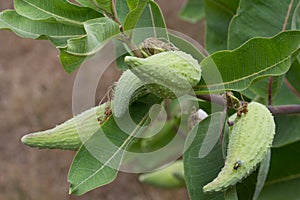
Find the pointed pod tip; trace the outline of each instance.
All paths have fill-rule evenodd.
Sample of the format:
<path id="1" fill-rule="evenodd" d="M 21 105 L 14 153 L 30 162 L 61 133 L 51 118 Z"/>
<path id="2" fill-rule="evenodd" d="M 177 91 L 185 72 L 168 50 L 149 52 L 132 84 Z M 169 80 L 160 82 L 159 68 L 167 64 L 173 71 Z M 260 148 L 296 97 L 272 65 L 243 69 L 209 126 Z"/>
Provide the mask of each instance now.
<path id="1" fill-rule="evenodd" d="M 23 136 L 22 135 L 21 142 L 26 145 L 28 144 L 28 140 L 29 136 L 28 134 Z"/>

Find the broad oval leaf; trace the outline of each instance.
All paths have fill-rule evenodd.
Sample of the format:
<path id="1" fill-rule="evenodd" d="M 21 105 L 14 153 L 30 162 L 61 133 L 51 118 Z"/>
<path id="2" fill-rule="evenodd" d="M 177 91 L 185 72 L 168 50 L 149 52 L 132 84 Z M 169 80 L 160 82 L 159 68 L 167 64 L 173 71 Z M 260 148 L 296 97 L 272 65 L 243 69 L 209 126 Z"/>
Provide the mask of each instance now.
<path id="1" fill-rule="evenodd" d="M 132 10 L 136 8 L 140 0 L 126 0 L 128 6 L 130 10 Z"/>
<path id="2" fill-rule="evenodd" d="M 112 14 L 112 0 L 76 0 L 77 2 L 86 7 L 88 7 L 100 12 L 104 14 Z"/>
<path id="3" fill-rule="evenodd" d="M 261 194 L 258 199 L 264 200 L 265 199 L 279 200 L 284 199 L 298 199 L 300 195 L 299 186 L 300 188 L 300 163 L 299 159 L 300 149 L 300 142 L 297 142 L 280 148 L 276 148 L 272 149 L 272 153 L 269 173 L 266 182 L 265 186 Z"/>
<path id="4" fill-rule="evenodd" d="M 246 94 L 246 97 L 248 92 L 249 94 L 249 92 L 253 94 L 254 98 L 258 99 L 259 98 L 261 103 L 266 104 L 268 104 L 269 87 L 269 83 L 270 79 L 271 78 L 267 77 L 266 78 L 254 80 L 249 88 L 245 91 L 242 92 Z M 276 96 L 276 95 L 280 90 L 282 86 L 285 77 L 284 73 L 283 75 L 274 77 L 272 79 L 272 97 Z"/>
<path id="5" fill-rule="evenodd" d="M 268 1 L 262 0 L 253 1 L 245 0 L 241 0 L 237 13 L 232 20 L 229 27 L 228 42 L 228 49 L 232 49 L 236 48 L 251 38 L 259 36 L 264 37 L 271 37 L 277 34 L 283 30 L 287 30 L 291 28 L 291 16 L 298 2 L 289 0 L 280 0 L 282 1 L 272 0 Z M 289 7 L 292 2 L 290 13 L 288 11 Z M 289 19 L 285 25 L 286 16 Z"/>
<path id="6" fill-rule="evenodd" d="M 65 45 L 67 41 L 71 38 L 81 37 L 81 36 L 85 35 L 85 31 L 83 27 L 74 26 L 67 24 L 63 24 L 56 21 L 48 21 L 32 20 L 24 17 L 20 15 L 16 12 L 12 10 L 8 10 L 0 13 L 0 29 L 8 29 L 12 31 L 21 37 L 35 39 L 39 39 L 44 36 L 50 39 L 54 44 L 58 46 Z"/>
<path id="7" fill-rule="evenodd" d="M 260 164 L 260 165 L 257 178 L 257 182 L 255 190 L 253 197 L 253 200 L 257 200 L 264 186 L 269 170 L 271 155 L 271 150 L 269 149 L 267 154 L 266 156 Z"/>
<path id="8" fill-rule="evenodd" d="M 206 19 L 206 30 L 205 45 L 207 50 L 211 53 L 212 53 L 219 50 L 223 50 L 227 49 L 228 28 L 231 20 L 234 16 L 238 7 L 239 3 L 239 0 L 205 0 L 204 7 L 205 7 Z"/>
<path id="9" fill-rule="evenodd" d="M 300 141 L 300 125 L 299 120 L 300 122 L 300 115 L 277 115 L 279 116 L 275 116 L 276 130 L 276 135 L 272 146 L 275 147 L 281 147 L 290 144 L 294 142 Z"/>
<path id="10" fill-rule="evenodd" d="M 132 34 L 133 34 L 132 40 L 137 44 L 139 44 L 145 40 L 146 38 L 153 37 L 169 40 L 168 35 L 166 28 L 165 21 L 161 11 L 159 7 L 154 1 L 150 1 L 145 8 L 137 23 L 136 24 Z"/>
<path id="11" fill-rule="evenodd" d="M 254 37 L 260 36 L 264 37 L 268 37 L 273 36 L 278 33 L 282 30 L 288 30 L 291 28 L 290 24 L 291 14 L 295 7 L 295 4 L 290 4 L 294 2 L 290 0 L 284 0 L 276 3 L 271 1 L 269 2 L 262 1 L 260 0 L 254 3 L 250 1 L 241 0 L 237 15 L 232 19 L 229 30 L 228 43 L 229 50 L 239 46 L 246 41 Z M 260 98 L 262 102 L 268 103 L 269 83 L 269 78 L 267 77 L 262 80 L 258 80 L 249 87 L 248 90 L 256 95 L 256 98 Z M 282 83 L 284 79 L 284 76 L 280 76 L 278 77 L 273 77 L 272 90 L 272 97 L 274 97 L 281 87 Z M 247 20 L 247 27 L 245 27 L 245 20 Z M 275 21 L 274 19 L 275 15 L 277 17 Z M 284 20 L 289 19 L 288 22 Z M 290 12 L 288 10 L 291 8 Z M 255 10 L 254 7 L 255 4 Z"/>
<path id="12" fill-rule="evenodd" d="M 68 53 L 79 56 L 89 56 L 93 55 L 98 52 L 105 43 L 106 40 L 114 36 L 119 33 L 118 25 L 113 21 L 107 18 L 103 17 L 104 18 L 98 18 L 94 19 L 84 22 L 84 27 L 87 34 L 83 37 L 71 39 L 66 43 L 68 43 L 66 47 L 61 48 L 60 50 L 63 50 Z"/>
<path id="13" fill-rule="evenodd" d="M 124 24 L 125 19 L 130 10 L 126 0 L 115 0 L 116 2 L 116 10 L 118 17 L 119 21 L 120 19 L 121 24 Z"/>
<path id="14" fill-rule="evenodd" d="M 286 78 L 285 83 L 294 94 L 300 98 L 300 86 L 299 82 L 300 72 L 300 63 L 299 59 L 295 59 L 295 60 L 291 67 L 286 75 Z M 299 55 L 298 56 L 299 58 Z"/>
<path id="15" fill-rule="evenodd" d="M 165 21 L 161 11 L 158 5 L 154 1 L 150 1 L 148 5 L 145 8 L 135 27 L 136 29 L 133 34 L 132 40 L 137 44 L 141 43 L 143 41 L 148 37 L 154 37 L 162 39 L 169 40 L 168 35 L 166 29 Z M 129 3 L 131 8 L 137 5 L 137 0 L 127 1 L 128 5 L 127 5 L 125 1 L 121 0 L 117 0 L 116 3 L 119 18 L 121 22 L 126 20 L 126 17 L 130 11 L 128 7 Z M 124 46 L 124 44 L 116 43 L 115 47 L 118 58 L 117 59 L 117 64 L 118 68 L 124 70 L 128 68 L 124 62 L 124 57 L 130 54 L 123 54 L 128 50 Z"/>
<path id="16" fill-rule="evenodd" d="M 111 182 L 116 178 L 117 174 L 117 169 L 114 169 L 108 166 L 103 165 L 99 160 L 92 155 L 90 153 L 83 145 L 79 150 L 74 158 L 73 162 L 68 175 L 68 180 L 70 184 L 69 194 L 81 195 L 91 190 Z"/>
<path id="17" fill-rule="evenodd" d="M 21 15 L 34 20 L 44 20 L 53 18 L 64 23 L 70 23 L 75 25 L 82 26 L 84 22 L 91 19 L 103 16 L 99 13 L 89 8 L 81 7 L 71 3 L 65 0 L 46 0 L 48 1 L 40 0 L 15 0 L 14 3 L 15 10 Z"/>
<path id="18" fill-rule="evenodd" d="M 299 1 L 296 7 L 292 17 L 291 28 L 293 30 L 300 29 L 300 3 Z"/>
<path id="19" fill-rule="evenodd" d="M 113 21 L 108 18 L 98 18 L 87 21 L 83 24 L 87 35 L 78 38 L 74 38 L 67 41 L 67 45 L 60 48 L 61 53 L 60 60 L 63 65 L 65 69 L 69 73 L 73 71 L 83 63 L 87 57 L 95 54 L 107 43 L 108 39 L 114 36 L 119 33 L 118 25 Z"/>
<path id="20" fill-rule="evenodd" d="M 197 94 L 212 92 L 221 92 L 225 90 L 232 90 L 241 91 L 247 88 L 257 78 L 269 76 L 278 76 L 287 72 L 291 64 L 291 59 L 293 54 L 298 52 L 300 40 L 300 31 L 285 31 L 272 38 L 253 38 L 240 47 L 232 51 L 228 50 L 217 52 L 206 58 L 200 63 L 202 67 L 202 80 L 195 88 Z M 215 73 L 219 73 L 220 77 Z M 205 86 L 204 80 L 206 84 Z"/>
<path id="21" fill-rule="evenodd" d="M 180 12 L 180 17 L 185 20 L 189 22 L 195 23 L 200 20 L 204 18 L 205 17 L 204 6 L 204 0 L 188 0 L 187 2 Z"/>
<path id="22" fill-rule="evenodd" d="M 198 62 L 201 62 L 205 57 L 205 55 L 201 52 L 200 51 L 194 44 L 183 38 L 174 34 L 169 33 L 169 38 L 170 42 L 180 49 L 182 51 L 192 55 L 193 58 L 197 59 Z"/>
<path id="23" fill-rule="evenodd" d="M 70 193 L 72 194 L 81 195 L 93 189 L 112 182 L 116 177 L 118 169 L 121 163 L 126 150 L 130 147 L 139 128 L 138 129 L 134 128 L 131 133 L 124 133 L 118 126 L 113 117 L 111 117 L 100 126 L 102 130 L 96 132 L 85 142 L 76 155 L 70 168 L 68 176 L 68 180 L 70 183 Z M 131 117 L 141 125 L 141 123 L 145 122 L 149 109 L 155 102 L 156 104 L 159 99 L 155 98 L 145 103 L 135 103 L 130 108 Z M 92 150 L 93 154 L 90 154 Z M 111 142 L 113 146 L 110 145 Z"/>
<path id="24" fill-rule="evenodd" d="M 148 4 L 148 0 L 140 0 L 135 8 L 129 12 L 125 19 L 124 24 L 124 29 L 126 30 L 130 30 L 134 28 L 140 19 L 141 16 L 144 10 Z"/>
<path id="25" fill-rule="evenodd" d="M 206 118 L 191 130 L 186 141 L 186 150 L 183 157 L 184 159 L 184 166 L 185 176 L 187 187 L 189 194 L 191 200 L 212 200 L 210 199 L 218 200 L 224 199 L 224 194 L 219 192 L 220 193 L 214 193 L 208 194 L 203 192 L 203 186 L 215 178 L 223 166 L 224 162 L 222 154 L 222 147 L 218 142 L 207 156 L 203 158 L 199 158 L 199 152 L 202 145 L 205 137 L 208 132 L 208 130 L 216 132 L 220 132 L 220 122 L 223 117 L 223 112 L 216 112 Z"/>

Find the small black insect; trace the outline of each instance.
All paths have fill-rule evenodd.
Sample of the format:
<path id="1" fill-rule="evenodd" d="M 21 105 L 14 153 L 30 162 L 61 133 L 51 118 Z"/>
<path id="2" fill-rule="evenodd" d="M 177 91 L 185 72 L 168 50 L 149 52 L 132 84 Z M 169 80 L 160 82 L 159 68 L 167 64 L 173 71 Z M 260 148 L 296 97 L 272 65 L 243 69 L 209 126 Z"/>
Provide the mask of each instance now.
<path id="1" fill-rule="evenodd" d="M 235 162 L 233 168 L 235 170 L 236 170 L 240 167 L 241 167 L 242 164 L 243 163 L 239 160 Z"/>

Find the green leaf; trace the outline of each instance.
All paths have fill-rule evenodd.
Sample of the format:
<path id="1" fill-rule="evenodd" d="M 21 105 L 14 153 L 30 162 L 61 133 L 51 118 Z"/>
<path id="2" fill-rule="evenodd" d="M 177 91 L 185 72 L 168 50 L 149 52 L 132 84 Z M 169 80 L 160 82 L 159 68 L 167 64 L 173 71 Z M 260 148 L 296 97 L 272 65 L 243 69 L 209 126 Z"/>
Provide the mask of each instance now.
<path id="1" fill-rule="evenodd" d="M 273 147 L 279 147 L 290 144 L 294 142 L 296 142 L 300 140 L 300 122 L 299 124 L 300 119 L 300 115 L 277 115 L 276 117 L 275 115 L 276 130 L 276 134 L 273 143 Z"/>
<path id="2" fill-rule="evenodd" d="M 166 30 L 165 29 L 166 27 L 164 18 L 162 13 L 158 5 L 153 1 L 149 1 L 149 2 L 145 8 L 138 21 L 135 27 L 136 28 L 141 28 L 134 31 L 133 36 L 133 41 L 137 43 L 137 44 L 141 42 L 145 39 L 149 37 L 154 37 L 162 39 L 167 39 L 168 41 L 168 35 Z"/>
<path id="3" fill-rule="evenodd" d="M 261 103 L 263 101 L 264 104 L 267 104 L 268 102 L 269 88 L 269 82 L 270 78 L 268 77 L 267 77 L 260 80 L 255 80 L 247 90 L 250 90 L 245 92 L 250 92 L 254 94 L 256 97 L 261 99 Z M 282 86 L 285 75 L 283 75 L 279 76 L 273 77 L 272 82 L 272 97 L 273 97 L 278 93 Z"/>
<path id="4" fill-rule="evenodd" d="M 162 12 L 158 4 L 154 1 L 150 1 L 149 4 L 149 8 L 152 24 L 153 27 L 166 28 L 165 20 Z"/>
<path id="5" fill-rule="evenodd" d="M 276 200 L 291 199 L 295 200 L 299 198 L 300 194 L 300 189 L 299 191 L 300 185 L 300 178 L 296 178 L 298 177 L 295 178 L 290 180 L 278 182 L 271 185 L 267 185 L 262 192 L 262 193 L 259 198 L 259 200 Z"/>
<path id="6" fill-rule="evenodd" d="M 117 174 L 117 170 L 105 165 L 92 155 L 90 153 L 83 145 L 76 155 L 74 159 L 68 175 L 68 180 L 70 183 L 70 188 L 69 193 L 71 194 L 80 195 L 85 193 L 91 190 L 111 182 L 116 178 Z M 96 170 L 95 166 L 99 167 Z"/>
<path id="7" fill-rule="evenodd" d="M 237 13 L 232 20 L 230 24 L 229 30 L 228 41 L 228 49 L 232 49 L 236 48 L 251 38 L 259 36 L 264 37 L 270 37 L 275 35 L 282 31 L 285 21 L 286 17 L 288 17 L 288 20 L 285 31 L 291 28 L 291 15 L 287 16 L 288 12 L 288 8 L 292 0 L 286 0 L 278 1 L 274 0 L 266 2 L 265 0 L 259 0 L 253 1 L 245 0 L 241 0 Z M 291 12 L 292 14 L 298 2 L 294 0 L 294 2 L 291 8 Z"/>
<path id="8" fill-rule="evenodd" d="M 85 21 L 95 18 L 101 17 L 101 14 L 89 8 L 81 7 L 71 3 L 65 0 L 46 0 L 48 1 L 40 0 L 14 0 L 14 6 L 17 13 L 30 19 L 34 20 L 38 20 L 55 19 L 63 23 L 68 23 L 79 26 L 82 26 Z"/>
<path id="9" fill-rule="evenodd" d="M 289 199 L 298 199 L 300 195 L 299 186 L 300 188 L 300 164 L 299 160 L 300 148 L 300 141 L 286 146 L 279 148 L 272 149 L 272 153 L 269 173 L 267 179 L 265 186 L 259 198 L 260 199 L 270 199 L 274 200 Z"/>
<path id="10" fill-rule="evenodd" d="M 114 45 L 116 57 L 116 64 L 118 69 L 121 70 L 126 71 L 124 70 L 128 69 L 127 65 L 125 64 L 124 59 L 126 56 L 130 56 L 130 54 L 128 53 L 124 43 L 118 40 L 114 40 Z"/>
<path id="11" fill-rule="evenodd" d="M 219 132 L 220 126 L 220 122 L 223 116 L 222 112 L 216 112 L 206 118 L 191 130 L 186 141 L 186 150 L 183 157 L 184 159 L 184 166 L 185 176 L 187 187 L 189 194 L 191 200 L 199 200 L 224 199 L 224 193 L 214 193 L 208 194 L 203 192 L 202 188 L 206 184 L 212 180 L 216 177 L 223 166 L 224 162 L 222 155 L 222 147 L 218 142 L 207 156 L 203 158 L 199 158 L 199 152 L 204 140 L 206 134 L 210 134 L 213 132 Z"/>
<path id="12" fill-rule="evenodd" d="M 217 52 L 206 58 L 200 63 L 202 67 L 202 79 L 197 87 L 195 87 L 197 94 L 212 92 L 221 92 L 225 90 L 234 90 L 239 91 L 244 90 L 257 78 L 269 76 L 278 76 L 287 72 L 291 64 L 291 59 L 293 54 L 298 52 L 300 40 L 300 31 L 287 31 L 279 34 L 272 38 L 254 38 L 235 50 L 230 51 L 228 50 Z M 205 80 L 207 85 L 203 84 Z M 220 76 L 217 76 L 219 72 Z"/>
<path id="13" fill-rule="evenodd" d="M 212 53 L 219 50 L 223 50 L 227 49 L 227 45 L 228 29 L 230 21 L 234 16 L 238 7 L 239 3 L 239 0 L 205 0 L 206 26 L 206 30 L 205 45 L 208 52 Z"/>
<path id="14" fill-rule="evenodd" d="M 228 44 L 229 48 L 233 48 L 237 47 L 246 41 L 254 37 L 259 36 L 266 37 L 273 36 L 278 33 L 282 30 L 285 22 L 286 17 L 290 18 L 291 16 L 287 16 L 288 14 L 287 10 L 291 2 L 290 0 L 286 0 L 276 3 L 265 3 L 261 0 L 257 2 L 246 1 L 242 0 L 239 8 L 238 13 L 232 20 L 229 31 Z M 262 100 L 259 101 L 267 103 L 268 101 L 268 96 L 269 78 L 265 78 L 265 79 L 257 81 L 250 86 L 249 90 Z M 280 76 L 278 77 L 273 77 L 272 92 L 272 97 L 274 97 L 281 87 L 282 83 L 284 79 L 284 76 Z M 290 29 L 290 19 L 287 25 L 285 29 Z M 247 18 L 247 27 L 245 30 L 245 21 Z M 291 9 L 293 10 L 296 4 L 293 4 Z M 275 15 L 278 20 L 274 20 Z M 253 4 L 255 5 L 255 10 L 254 8 Z"/>
<path id="15" fill-rule="evenodd" d="M 162 13 L 159 7 L 154 1 L 150 1 L 148 5 L 146 6 L 135 27 L 136 28 L 133 33 L 133 36 L 132 40 L 137 44 L 139 44 L 147 38 L 150 37 L 155 37 L 160 39 L 164 39 L 167 41 L 169 41 L 168 35 L 166 29 L 165 21 L 163 17 Z M 124 55 L 118 59 L 117 58 L 117 62 L 118 68 L 123 69 L 127 69 L 127 67 L 122 58 Z M 117 1 L 117 9 L 119 9 L 123 17 L 127 9 L 128 13 L 129 12 L 128 7 L 124 9 L 121 9 L 122 3 Z M 124 52 L 125 47 L 121 47 L 121 49 L 117 49 L 118 54 L 116 55 L 120 56 L 120 52 Z"/>
<path id="16" fill-rule="evenodd" d="M 293 30 L 300 29 L 300 3 L 299 1 L 296 7 L 292 17 L 291 28 Z"/>
<path id="17" fill-rule="evenodd" d="M 196 47 L 191 43 L 183 38 L 170 33 L 169 32 L 169 36 L 170 42 L 180 49 L 180 50 L 190 54 L 194 57 L 192 58 L 194 58 L 198 60 L 198 62 L 200 62 L 206 57 L 201 53 L 197 47 Z"/>
<path id="18" fill-rule="evenodd" d="M 108 18 L 99 18 L 90 20 L 85 22 L 84 27 L 87 35 L 77 38 L 71 39 L 67 41 L 67 46 L 59 48 L 61 52 L 60 59 L 65 69 L 69 73 L 73 71 L 82 64 L 87 57 L 95 54 L 107 43 L 108 39 L 119 33 L 119 29 L 117 24 L 113 21 Z"/>
<path id="19" fill-rule="evenodd" d="M 284 81 L 281 88 L 273 99 L 273 104 L 276 105 L 281 105 L 296 104 L 300 104 L 300 88 L 299 83 L 300 69 L 300 65 L 299 61 L 295 58 L 294 62 L 287 73 L 286 74 Z"/>
<path id="20" fill-rule="evenodd" d="M 165 39 L 169 42 L 168 34 L 166 28 L 165 21 L 161 11 L 159 7 L 154 1 L 150 1 L 149 3 L 144 10 L 140 18 L 137 23 L 133 35 L 133 41 L 137 44 L 141 43 L 143 41 L 147 38 L 151 37 L 155 37 L 161 39 Z"/>
<path id="21" fill-rule="evenodd" d="M 285 81 L 281 88 L 278 92 L 274 99 L 273 105 L 279 105 L 296 104 L 300 104 L 300 98 L 295 95 L 290 89 L 287 85 L 287 84 Z"/>
<path id="22" fill-rule="evenodd" d="M 238 197 L 235 185 L 234 187 L 230 188 L 229 189 L 225 191 L 225 200 L 238 200 Z"/>
<path id="23" fill-rule="evenodd" d="M 266 156 L 260 164 L 259 170 L 258 173 L 256 186 L 254 195 L 253 196 L 253 200 L 257 200 L 264 186 L 269 170 L 271 155 L 271 150 L 269 149 L 267 154 Z"/>
<path id="24" fill-rule="evenodd" d="M 87 58 L 88 57 L 82 56 L 73 55 L 62 50 L 60 53 L 59 58 L 62 65 L 64 69 L 67 73 L 71 73 L 77 69 Z"/>
<path id="25" fill-rule="evenodd" d="M 257 180 L 258 170 L 257 170 L 252 173 L 245 179 L 241 182 L 236 185 L 237 190 L 239 199 L 252 199 L 255 192 L 256 184 L 257 184 Z"/>
<path id="26" fill-rule="evenodd" d="M 104 14 L 111 14 L 112 12 L 112 0 L 76 0 L 77 2 L 86 7 L 88 7 L 100 12 Z"/>
<path id="27" fill-rule="evenodd" d="M 116 8 L 118 19 L 120 20 L 121 24 L 124 24 L 125 19 L 130 10 L 129 9 L 127 2 L 128 1 L 122 0 L 116 0 Z"/>
<path id="28" fill-rule="evenodd" d="M 300 97 L 300 86 L 299 82 L 300 72 L 300 61 L 297 59 L 295 59 L 295 60 L 291 67 L 286 75 L 286 77 L 285 84 L 289 84 L 290 87 L 293 87 L 294 92 L 298 93 L 299 99 Z"/>
<path id="29" fill-rule="evenodd" d="M 183 161 L 179 160 L 166 167 L 156 171 L 140 175 L 139 177 L 139 181 L 145 184 L 153 185 L 153 186 L 170 189 L 182 187 L 186 186 L 185 185 L 184 176 Z"/>
<path id="30" fill-rule="evenodd" d="M 140 0 L 126 0 L 128 6 L 130 10 L 132 10 L 136 8 L 137 7 Z"/>
<path id="31" fill-rule="evenodd" d="M 68 175 L 68 180 L 70 183 L 70 193 L 80 195 L 85 193 L 95 188 L 112 182 L 115 178 L 125 152 L 125 150 L 129 148 L 136 135 L 140 133 L 139 128 L 133 127 L 131 133 L 125 133 L 119 128 L 113 117 L 111 117 L 101 125 L 102 130 L 100 130 L 91 136 L 91 138 L 86 141 L 77 154 L 74 159 Z M 130 108 L 131 117 L 141 125 L 145 122 L 149 108 L 155 103 L 157 102 L 157 97 L 152 100 L 148 100 L 147 104 L 143 103 L 135 103 Z"/>
<path id="32" fill-rule="evenodd" d="M 184 7 L 180 12 L 180 17 L 185 20 L 189 22 L 195 23 L 200 20 L 204 18 L 205 16 L 204 8 L 204 4 L 203 0 L 188 0 Z"/>
<path id="33" fill-rule="evenodd" d="M 68 53 L 79 56 L 89 56 L 93 55 L 99 51 L 103 46 L 108 39 L 119 33 L 118 25 L 113 21 L 107 18 L 102 17 L 104 18 L 99 18 L 90 20 L 85 22 L 84 25 L 85 30 L 87 34 L 83 37 L 79 38 L 75 38 L 68 41 L 68 45 L 65 47 L 60 49 Z"/>
<path id="34" fill-rule="evenodd" d="M 60 23 L 56 21 L 38 21 L 29 19 L 22 16 L 18 14 L 12 10 L 7 10 L 0 13 L 0 29 L 8 29 L 12 31 L 18 35 L 18 36 L 27 38 L 36 39 L 44 38 L 46 36 L 51 39 L 52 42 L 56 45 L 65 45 L 67 40 L 75 37 L 79 37 L 85 34 L 85 30 L 81 27 L 64 24 Z"/>
<path id="35" fill-rule="evenodd" d="M 136 25 L 140 19 L 141 16 L 148 3 L 148 0 L 140 0 L 137 5 L 134 9 L 130 11 L 126 17 L 124 24 L 124 30 L 130 30 L 134 29 Z"/>

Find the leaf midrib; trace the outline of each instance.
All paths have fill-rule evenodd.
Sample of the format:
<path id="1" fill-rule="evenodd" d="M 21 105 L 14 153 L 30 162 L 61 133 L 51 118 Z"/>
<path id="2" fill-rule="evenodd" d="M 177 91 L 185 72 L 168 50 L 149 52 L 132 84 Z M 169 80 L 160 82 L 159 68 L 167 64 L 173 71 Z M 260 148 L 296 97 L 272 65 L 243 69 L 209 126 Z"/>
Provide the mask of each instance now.
<path id="1" fill-rule="evenodd" d="M 145 121 L 147 119 L 148 113 L 145 115 L 144 116 L 136 127 L 128 137 L 122 144 L 118 149 L 101 167 L 92 174 L 82 181 L 77 184 L 74 188 L 72 188 L 71 192 L 74 191 L 80 186 L 97 174 L 99 172 L 105 168 L 108 164 L 120 151 L 122 149 L 129 143 L 131 139 L 134 135 L 139 129 L 140 125 L 142 125 Z"/>
<path id="2" fill-rule="evenodd" d="M 26 0 L 22 0 L 25 2 L 29 5 L 37 9 L 38 10 L 39 10 L 52 16 L 54 16 L 54 18 L 60 19 L 64 21 L 72 23 L 78 25 L 82 26 L 83 24 L 83 22 L 79 22 L 71 19 L 60 16 L 56 14 L 43 9 L 31 3 Z M 30 18 L 29 16 L 26 17 Z"/>
<path id="3" fill-rule="evenodd" d="M 196 87 L 198 88 L 203 88 L 216 87 L 224 85 L 226 85 L 241 81 L 247 79 L 252 78 L 250 77 L 255 77 L 255 76 L 260 74 L 271 69 L 280 64 L 285 62 L 287 60 L 291 58 L 291 55 L 290 55 L 279 62 L 272 65 L 266 68 L 264 68 L 264 69 L 251 74 L 252 75 L 244 76 L 238 79 L 234 79 L 234 80 L 221 83 L 202 86 L 200 85 Z M 280 73 L 279 75 L 281 75 Z"/>

